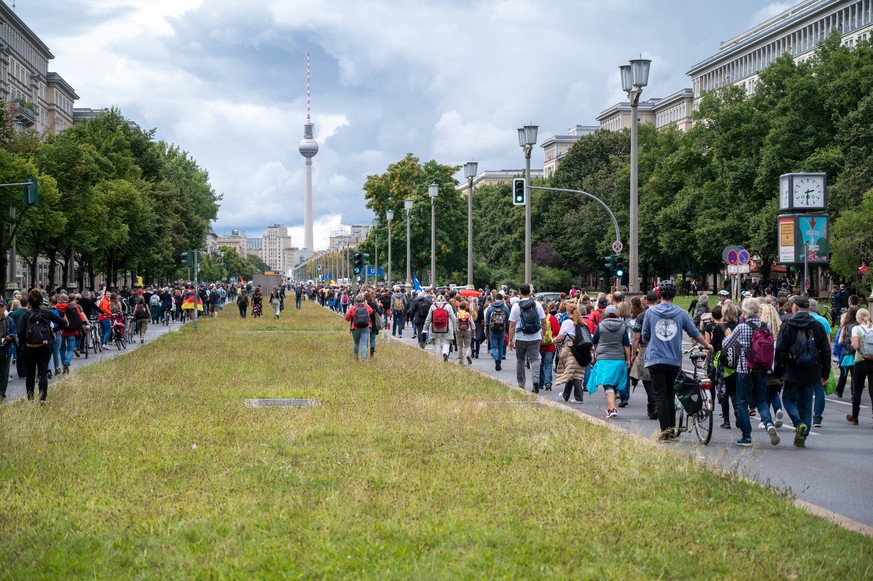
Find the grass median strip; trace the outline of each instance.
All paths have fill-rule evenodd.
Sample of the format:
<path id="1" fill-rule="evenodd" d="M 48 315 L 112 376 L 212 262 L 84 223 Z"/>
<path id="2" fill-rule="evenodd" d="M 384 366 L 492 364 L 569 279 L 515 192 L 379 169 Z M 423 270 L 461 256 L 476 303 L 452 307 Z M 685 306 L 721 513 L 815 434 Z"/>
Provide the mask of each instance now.
<path id="1" fill-rule="evenodd" d="M 285 309 L 282 319 L 243 320 L 229 311 L 202 321 L 197 335 L 188 326 L 125 356 L 83 369 L 54 386 L 45 409 L 24 401 L 0 407 L 0 571 L 12 578 L 71 577 L 414 577 L 619 578 L 680 577 L 780 578 L 870 578 L 872 542 L 792 507 L 780 493 L 712 472 L 677 453 L 619 435 L 566 414 L 525 404 L 533 398 L 396 342 L 380 342 L 374 362 L 355 364 L 345 321 L 307 302 L 301 311 Z M 244 399 L 317 399 L 320 406 L 279 409 L 245 408 Z"/>

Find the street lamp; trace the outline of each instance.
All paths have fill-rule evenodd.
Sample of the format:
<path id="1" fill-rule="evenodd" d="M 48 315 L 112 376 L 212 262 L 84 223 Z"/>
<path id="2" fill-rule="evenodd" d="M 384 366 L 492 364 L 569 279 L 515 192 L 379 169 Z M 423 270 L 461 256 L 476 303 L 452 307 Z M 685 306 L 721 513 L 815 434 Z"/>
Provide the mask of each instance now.
<path id="1" fill-rule="evenodd" d="M 537 141 L 537 136 L 538 126 L 530 124 L 518 129 L 519 146 L 523 148 L 525 159 L 525 253 L 524 280 L 527 284 L 531 284 L 532 280 L 531 255 L 532 254 L 531 243 L 531 192 L 530 188 L 531 176 L 530 161 L 533 148 Z"/>
<path id="2" fill-rule="evenodd" d="M 391 285 L 392 283 L 391 271 L 392 265 L 392 247 L 391 224 L 394 217 L 394 212 L 390 209 L 386 211 L 386 216 L 388 223 L 388 256 L 387 279 L 388 284 Z"/>
<path id="3" fill-rule="evenodd" d="M 464 164 L 464 174 L 468 181 L 468 247 L 467 258 L 468 262 L 467 269 L 467 289 L 474 289 L 473 278 L 473 264 L 472 253 L 473 239 L 472 216 L 473 210 L 472 199 L 473 181 L 477 174 L 478 162 L 471 161 Z"/>
<path id="4" fill-rule="evenodd" d="M 406 242 L 406 288 L 412 288 L 411 261 L 411 255 L 410 238 L 411 234 L 410 225 L 410 215 L 413 205 L 413 199 L 408 198 L 404 201 L 404 205 L 406 212 L 407 225 Z"/>
<path id="5" fill-rule="evenodd" d="M 374 281 L 374 285 L 378 280 L 378 226 L 380 225 L 380 221 L 378 217 L 373 218 L 374 236 L 374 260 L 375 266 Z"/>
<path id="6" fill-rule="evenodd" d="M 432 232 L 431 241 L 431 278 L 430 282 L 432 290 L 435 286 L 435 201 L 439 191 L 439 186 L 435 183 L 431 183 L 428 188 L 429 195 L 431 200 L 432 212 L 432 221 L 431 228 Z"/>
<path id="7" fill-rule="evenodd" d="M 638 292 L 639 263 L 638 230 L 638 127 L 637 109 L 642 90 L 647 86 L 651 59 L 631 59 L 630 64 L 620 66 L 622 88 L 628 95 L 632 111 L 631 120 L 631 147 L 630 190 L 630 221 L 629 260 L 629 281 L 628 290 L 632 293 Z"/>

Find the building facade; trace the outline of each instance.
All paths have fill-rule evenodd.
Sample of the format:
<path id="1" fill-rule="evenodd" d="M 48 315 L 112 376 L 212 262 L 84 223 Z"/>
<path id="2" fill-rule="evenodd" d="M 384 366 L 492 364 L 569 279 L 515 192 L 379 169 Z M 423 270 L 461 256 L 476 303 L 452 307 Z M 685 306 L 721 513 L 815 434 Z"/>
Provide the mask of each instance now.
<path id="1" fill-rule="evenodd" d="M 651 98 L 640 102 L 637 111 L 639 123 L 653 123 L 658 131 L 669 126 L 674 126 L 682 131 L 687 131 L 692 125 L 693 97 L 692 89 L 688 88 L 676 92 L 665 98 Z M 630 128 L 631 118 L 631 109 L 630 102 L 625 101 L 616 104 L 601 113 L 597 118 L 601 128 L 613 131 L 617 131 Z"/>
<path id="2" fill-rule="evenodd" d="M 578 125 L 569 129 L 566 135 L 555 135 L 546 139 L 542 145 L 544 152 L 544 162 L 543 173 L 544 177 L 551 177 L 557 170 L 561 161 L 572 145 L 578 141 L 582 136 L 591 134 L 599 128 L 599 126 L 587 126 Z"/>
<path id="3" fill-rule="evenodd" d="M 785 53 L 789 54 L 797 61 L 803 61 L 812 56 L 817 44 L 835 31 L 839 31 L 844 45 L 852 47 L 859 41 L 869 39 L 873 33 L 873 0 L 806 0 L 762 23 L 722 43 L 717 53 L 693 66 L 687 73 L 692 79 L 692 89 L 696 106 L 702 95 L 730 84 L 741 85 L 749 95 L 754 91 L 759 72 Z"/>
<path id="4" fill-rule="evenodd" d="M 490 185 L 511 184 L 513 178 L 524 177 L 525 169 L 511 169 L 509 170 L 492 170 L 480 172 L 473 180 L 473 190 L 485 185 Z M 465 197 L 468 193 L 469 188 L 467 181 L 462 181 L 458 187 L 458 191 Z M 531 168 L 531 179 L 543 178 L 543 170 Z"/>

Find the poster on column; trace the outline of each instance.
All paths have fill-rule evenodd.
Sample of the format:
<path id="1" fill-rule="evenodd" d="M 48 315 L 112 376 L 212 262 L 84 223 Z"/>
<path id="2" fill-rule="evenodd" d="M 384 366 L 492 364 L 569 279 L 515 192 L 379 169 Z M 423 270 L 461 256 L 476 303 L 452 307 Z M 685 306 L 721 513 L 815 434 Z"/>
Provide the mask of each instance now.
<path id="1" fill-rule="evenodd" d="M 795 216 L 779 216 L 778 221 L 778 250 L 779 262 L 783 264 L 790 264 L 794 262 L 795 248 L 796 248 L 795 239 Z"/>
<path id="2" fill-rule="evenodd" d="M 797 225 L 797 263 L 804 263 L 804 253 L 809 264 L 827 264 L 829 255 L 828 235 L 828 215 L 796 215 Z"/>

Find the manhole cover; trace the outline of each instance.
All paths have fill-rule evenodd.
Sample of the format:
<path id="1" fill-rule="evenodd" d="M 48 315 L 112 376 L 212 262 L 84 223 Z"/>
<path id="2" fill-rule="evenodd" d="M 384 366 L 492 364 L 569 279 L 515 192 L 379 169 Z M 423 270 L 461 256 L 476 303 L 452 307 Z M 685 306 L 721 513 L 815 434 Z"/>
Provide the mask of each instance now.
<path id="1" fill-rule="evenodd" d="M 317 406 L 321 403 L 315 399 L 246 399 L 244 402 L 244 406 L 248 408 L 281 407 L 286 407 L 299 408 Z"/>
<path id="2" fill-rule="evenodd" d="M 545 407 L 545 405 L 540 402 L 536 401 L 510 401 L 506 402 L 502 401 L 496 401 L 492 402 L 480 402 L 478 405 L 481 407 L 489 407 L 493 406 L 512 407 L 518 406 L 529 407 Z"/>

